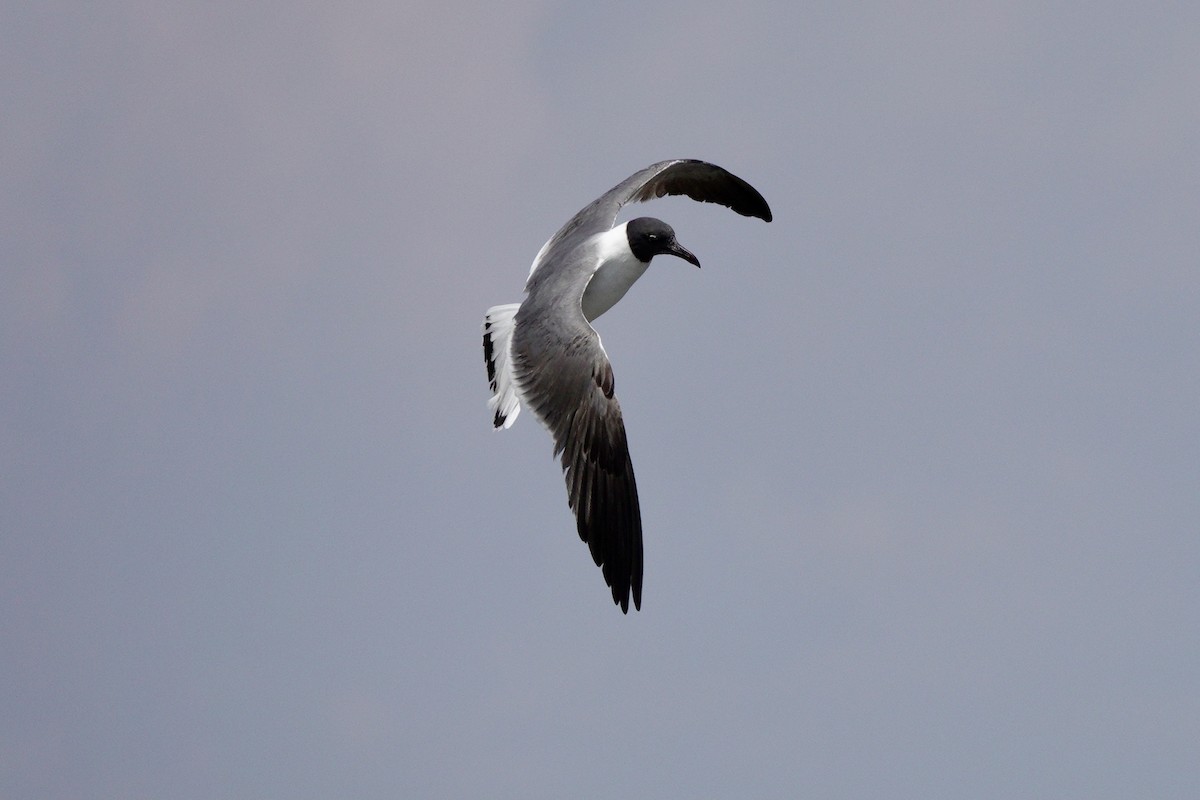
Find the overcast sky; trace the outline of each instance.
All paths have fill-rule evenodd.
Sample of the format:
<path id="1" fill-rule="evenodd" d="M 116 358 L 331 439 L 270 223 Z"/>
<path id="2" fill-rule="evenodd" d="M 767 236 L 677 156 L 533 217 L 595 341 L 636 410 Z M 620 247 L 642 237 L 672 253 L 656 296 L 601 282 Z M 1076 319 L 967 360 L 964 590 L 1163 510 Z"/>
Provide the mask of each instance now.
<path id="1" fill-rule="evenodd" d="M 0 798 L 462 798 L 467 797 L 1196 798 L 1200 791 L 1200 12 L 1198 4 L 771 4 L 767 3 L 37 2 L 0 1 Z M 664 217 L 705 267 L 660 258 L 622 304 L 596 323 L 615 369 L 641 495 L 646 561 L 643 611 L 621 615 L 575 531 L 550 438 L 529 415 L 501 434 L 491 430 L 478 325 L 488 305 L 517 301 L 536 250 L 576 210 L 640 167 L 673 156 L 709 159 L 748 179 L 772 204 L 773 224 L 674 198 L 629 210 Z"/>

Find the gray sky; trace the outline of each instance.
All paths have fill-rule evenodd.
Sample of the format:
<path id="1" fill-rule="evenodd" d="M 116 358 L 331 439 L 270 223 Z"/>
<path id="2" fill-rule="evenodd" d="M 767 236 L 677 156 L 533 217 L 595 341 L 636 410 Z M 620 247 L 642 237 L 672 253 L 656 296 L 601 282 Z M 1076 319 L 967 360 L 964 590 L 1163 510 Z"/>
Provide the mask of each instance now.
<path id="1" fill-rule="evenodd" d="M 1200 795 L 1200 189 L 1200 5 L 1019 3 L 893 5 L 653 4 L 156 3 L 0 3 L 0 798 L 650 797 L 1193 798 Z M 488 305 L 516 301 L 536 250 L 577 209 L 639 167 L 667 157 L 704 157 L 750 180 L 772 204 L 772 225 L 674 198 L 637 209 L 668 220 L 705 268 L 663 258 L 599 327 L 614 365 L 641 494 L 646 543 L 644 611 L 621 616 L 575 532 L 549 437 L 528 416 L 500 435 L 490 429 L 478 325 Z"/>

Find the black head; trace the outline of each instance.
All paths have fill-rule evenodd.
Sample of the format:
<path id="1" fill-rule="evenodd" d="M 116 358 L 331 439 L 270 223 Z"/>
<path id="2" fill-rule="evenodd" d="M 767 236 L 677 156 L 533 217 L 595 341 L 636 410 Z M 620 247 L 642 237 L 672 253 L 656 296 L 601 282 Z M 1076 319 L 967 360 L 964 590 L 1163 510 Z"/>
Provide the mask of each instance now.
<path id="1" fill-rule="evenodd" d="M 655 218 L 642 217 L 631 220 L 625 227 L 630 248 L 636 258 L 647 263 L 656 255 L 665 254 L 677 256 L 699 267 L 699 262 L 697 257 L 677 242 L 674 230 L 666 223 Z"/>

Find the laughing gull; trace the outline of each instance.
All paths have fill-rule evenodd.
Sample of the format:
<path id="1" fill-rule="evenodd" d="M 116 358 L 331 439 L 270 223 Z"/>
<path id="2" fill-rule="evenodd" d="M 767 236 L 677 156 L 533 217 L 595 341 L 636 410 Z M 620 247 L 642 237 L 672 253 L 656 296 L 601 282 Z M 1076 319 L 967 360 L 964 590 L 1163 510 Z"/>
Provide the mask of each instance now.
<path id="1" fill-rule="evenodd" d="M 742 215 L 771 221 L 772 214 L 764 198 L 748 183 L 716 165 L 697 160 L 667 160 L 640 170 L 579 211 L 540 249 L 531 266 L 523 303 L 494 306 L 487 311 L 483 325 L 483 349 L 492 396 L 489 401 L 495 429 L 511 427 L 524 403 L 551 434 L 564 471 L 570 507 L 576 515 L 577 529 L 623 612 L 628 612 L 631 591 L 635 608 L 640 610 L 643 566 L 642 533 L 638 497 L 620 406 L 615 396 L 613 371 L 599 336 L 589 323 L 616 304 L 647 269 L 654 255 L 671 254 L 700 267 L 697 257 L 678 243 L 671 225 L 645 216 L 615 226 L 617 214 L 626 203 L 670 195 L 685 195 L 695 200 L 721 204 Z"/>

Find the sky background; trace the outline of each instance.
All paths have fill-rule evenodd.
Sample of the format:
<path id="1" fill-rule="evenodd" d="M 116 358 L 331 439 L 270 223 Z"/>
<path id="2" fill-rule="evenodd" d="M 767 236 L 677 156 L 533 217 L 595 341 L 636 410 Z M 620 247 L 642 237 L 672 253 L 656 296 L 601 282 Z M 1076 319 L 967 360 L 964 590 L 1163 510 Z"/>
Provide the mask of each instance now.
<path id="1" fill-rule="evenodd" d="M 1200 5 L 1012 2 L 888 4 L 241 2 L 4 2 L 0 9 L 0 798 L 648 797 L 1197 798 L 1200 786 Z M 640 488 L 646 563 L 643 611 L 622 616 L 576 534 L 549 436 L 527 415 L 502 434 L 491 430 L 479 328 L 486 307 L 517 300 L 537 249 L 576 210 L 638 168 L 668 157 L 703 157 L 749 180 L 772 204 L 773 224 L 674 198 L 626 210 L 666 218 L 705 268 L 662 258 L 598 327 L 612 360 Z"/>

